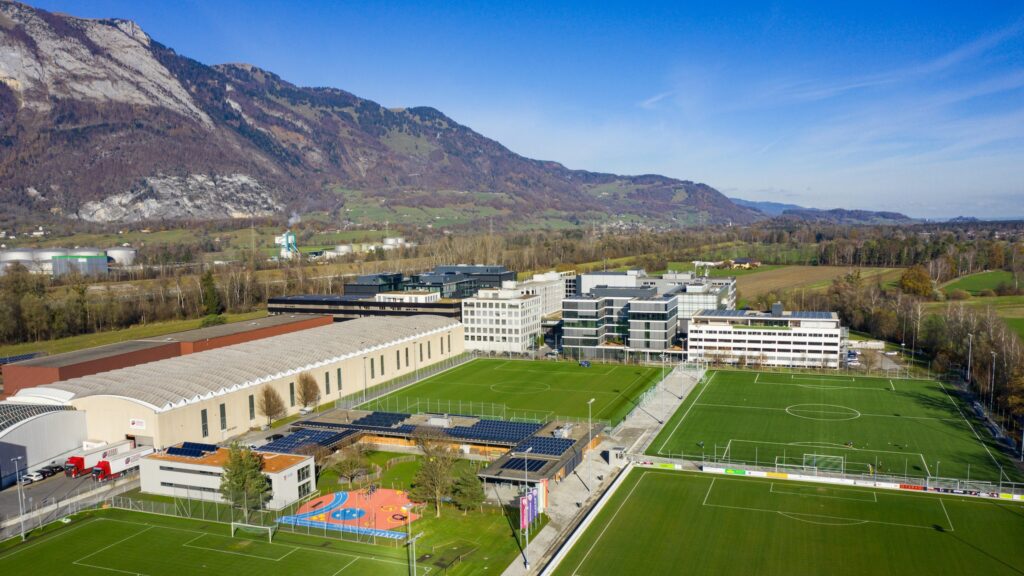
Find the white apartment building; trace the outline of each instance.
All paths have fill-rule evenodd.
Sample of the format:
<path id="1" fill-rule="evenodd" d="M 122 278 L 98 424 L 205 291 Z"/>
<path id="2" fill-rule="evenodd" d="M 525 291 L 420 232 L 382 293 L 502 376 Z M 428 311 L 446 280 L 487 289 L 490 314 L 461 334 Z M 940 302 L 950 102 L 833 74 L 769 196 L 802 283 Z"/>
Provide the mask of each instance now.
<path id="1" fill-rule="evenodd" d="M 424 290 L 412 290 L 410 291 L 395 291 L 381 292 L 374 295 L 373 300 L 379 302 L 423 303 L 439 302 L 441 298 L 440 292 Z"/>
<path id="2" fill-rule="evenodd" d="M 535 295 L 540 298 L 541 312 L 542 318 L 561 312 L 562 300 L 573 293 L 569 291 L 570 285 L 574 286 L 576 276 L 575 271 L 569 271 L 561 272 L 551 271 L 541 274 L 534 274 L 531 279 L 522 282 L 506 281 L 501 284 L 503 289 L 516 291 L 521 295 Z"/>
<path id="3" fill-rule="evenodd" d="M 525 353 L 535 347 L 535 342 L 541 331 L 541 299 L 539 295 L 523 294 L 517 289 L 491 288 L 480 290 L 476 296 L 464 299 L 462 303 L 463 310 L 464 340 L 466 349 L 505 353 Z"/>
<path id="4" fill-rule="evenodd" d="M 776 303 L 769 312 L 734 310 L 705 310 L 692 317 L 689 324 L 687 344 L 687 355 L 690 360 L 756 366 L 782 366 L 839 368 L 843 333 L 838 316 L 833 312 L 798 312 L 783 311 L 782 305 Z"/>
<path id="5" fill-rule="evenodd" d="M 197 451 L 195 457 L 169 453 L 176 450 L 151 454 L 140 461 L 140 487 L 142 492 L 178 498 L 219 502 L 225 501 L 219 491 L 224 464 L 228 461 L 229 450 L 225 447 L 209 451 Z M 272 495 L 265 508 L 279 511 L 315 490 L 316 478 L 312 456 L 259 452 L 263 460 L 263 472 L 270 482 Z"/>

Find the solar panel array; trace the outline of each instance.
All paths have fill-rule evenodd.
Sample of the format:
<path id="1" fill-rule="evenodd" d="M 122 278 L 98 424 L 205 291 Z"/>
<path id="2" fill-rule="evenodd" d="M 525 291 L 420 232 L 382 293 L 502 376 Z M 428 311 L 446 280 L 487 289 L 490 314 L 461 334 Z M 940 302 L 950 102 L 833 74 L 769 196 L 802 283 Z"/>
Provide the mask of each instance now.
<path id="1" fill-rule="evenodd" d="M 303 447 L 311 445 L 318 445 L 327 448 L 333 448 L 345 438 L 356 433 L 356 430 L 343 430 L 338 432 L 310 429 L 300 429 L 295 432 L 259 448 L 260 451 L 269 452 L 295 454 Z"/>
<path id="2" fill-rule="evenodd" d="M 187 441 L 182 443 L 182 448 L 189 449 L 198 450 L 206 452 L 214 452 L 218 450 L 218 446 L 211 444 L 200 443 L 190 442 Z"/>
<path id="3" fill-rule="evenodd" d="M 532 449 L 531 454 L 547 455 L 552 456 L 561 456 L 575 444 L 575 440 L 569 439 L 538 436 L 534 436 L 526 439 L 513 448 L 513 452 L 524 452 L 528 449 Z"/>
<path id="4" fill-rule="evenodd" d="M 205 456 L 206 452 L 194 448 L 174 447 L 167 448 L 167 454 L 173 456 L 177 456 L 193 458 L 200 458 Z"/>
<path id="5" fill-rule="evenodd" d="M 355 425 L 385 428 L 390 428 L 395 426 L 411 416 L 409 414 L 382 412 L 374 412 L 351 422 Z"/>
<path id="6" fill-rule="evenodd" d="M 458 426 L 447 429 L 448 435 L 457 438 L 500 443 L 515 444 L 536 433 L 542 426 L 541 424 L 490 420 L 481 420 L 470 426 Z"/>
<path id="7" fill-rule="evenodd" d="M 791 318 L 810 319 L 832 319 L 832 313 L 825 311 L 793 311 L 790 316 Z"/>
<path id="8" fill-rule="evenodd" d="M 697 314 L 700 316 L 727 317 L 742 317 L 747 315 L 746 311 L 742 310 L 716 310 L 706 309 Z"/>
<path id="9" fill-rule="evenodd" d="M 516 458 L 511 458 L 501 466 L 502 469 L 517 470 L 531 472 L 537 472 L 549 462 L 549 460 Z"/>

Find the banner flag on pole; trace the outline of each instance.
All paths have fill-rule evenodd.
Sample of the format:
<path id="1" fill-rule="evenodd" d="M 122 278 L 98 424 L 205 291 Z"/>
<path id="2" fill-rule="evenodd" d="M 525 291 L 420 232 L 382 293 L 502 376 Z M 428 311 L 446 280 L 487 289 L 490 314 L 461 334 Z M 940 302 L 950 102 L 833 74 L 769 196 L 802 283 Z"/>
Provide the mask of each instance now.
<path id="1" fill-rule="evenodd" d="M 528 525 L 528 508 L 527 499 L 524 495 L 524 497 L 520 497 L 520 529 L 525 530 Z"/>

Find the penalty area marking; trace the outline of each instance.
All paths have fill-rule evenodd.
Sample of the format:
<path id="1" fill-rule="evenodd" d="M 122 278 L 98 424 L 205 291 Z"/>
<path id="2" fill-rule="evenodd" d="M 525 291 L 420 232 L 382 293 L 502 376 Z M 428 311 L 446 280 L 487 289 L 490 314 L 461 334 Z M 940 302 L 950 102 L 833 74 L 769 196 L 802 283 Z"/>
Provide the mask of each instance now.
<path id="1" fill-rule="evenodd" d="M 504 394 L 534 394 L 551 390 L 550 385 L 542 382 L 534 382 L 532 383 L 496 383 L 489 386 L 492 391 Z"/>
<path id="2" fill-rule="evenodd" d="M 789 495 L 803 497 L 808 497 L 832 499 L 852 501 L 866 503 L 877 503 L 877 493 L 873 491 L 846 490 L 846 492 L 858 494 L 870 494 L 872 498 L 871 500 L 841 496 L 828 495 L 776 489 L 776 483 L 772 482 L 770 489 L 770 494 L 776 494 Z M 834 488 L 829 488 L 832 490 L 839 491 Z M 819 487 L 815 489 L 823 489 Z"/>

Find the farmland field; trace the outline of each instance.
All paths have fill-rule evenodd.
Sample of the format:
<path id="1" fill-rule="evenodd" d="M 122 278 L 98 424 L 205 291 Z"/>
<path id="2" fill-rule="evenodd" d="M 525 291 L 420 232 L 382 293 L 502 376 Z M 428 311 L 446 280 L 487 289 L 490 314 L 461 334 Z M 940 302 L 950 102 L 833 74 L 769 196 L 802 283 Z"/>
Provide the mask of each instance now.
<path id="1" fill-rule="evenodd" d="M 515 410 L 539 418 L 558 416 L 584 418 L 588 416 L 587 401 L 593 398 L 592 417 L 596 420 L 606 420 L 615 424 L 631 410 L 636 399 L 660 380 L 662 368 L 593 363 L 589 369 L 572 362 L 477 359 L 396 392 L 380 400 L 364 404 L 365 409 L 397 411 L 445 411 L 455 413 L 467 413 L 475 410 L 471 403 L 503 405 L 509 413 L 492 415 L 510 417 Z"/>
<path id="2" fill-rule="evenodd" d="M 996 483 L 1024 479 L 1014 462 L 1002 453 L 982 425 L 968 419 L 970 411 L 957 400 L 953 391 L 938 381 L 857 377 L 835 374 L 824 375 L 734 371 L 710 372 L 673 416 L 647 451 L 653 455 L 682 455 L 698 461 L 705 453 L 709 459 L 756 464 L 784 470 L 815 468 L 859 474 L 884 474 L 913 478 L 957 478 Z"/>
<path id="3" fill-rule="evenodd" d="M 746 299 L 755 298 L 763 294 L 776 293 L 783 291 L 792 292 L 801 290 L 814 291 L 826 290 L 831 284 L 833 280 L 851 272 L 855 268 L 824 266 L 786 266 L 737 277 L 737 288 L 742 297 Z M 903 270 L 896 268 L 859 268 L 862 277 L 871 281 L 889 282 L 898 279 Z"/>
<path id="4" fill-rule="evenodd" d="M 817 574 L 858 576 L 864 574 L 962 574 L 1019 575 L 1024 564 L 1024 549 L 1018 544 L 1024 536 L 1024 506 L 1019 503 L 911 493 L 880 489 L 798 483 L 793 481 L 720 476 L 639 468 L 632 471 L 555 571 L 556 576 L 587 576 L 601 574 L 743 574 L 794 576 Z"/>
<path id="5" fill-rule="evenodd" d="M 956 290 L 963 290 L 974 296 L 978 295 L 985 290 L 995 290 L 1001 285 L 1012 285 L 1014 280 L 1012 272 L 996 270 L 969 275 L 955 280 L 944 285 L 943 290 L 947 295 Z"/>

